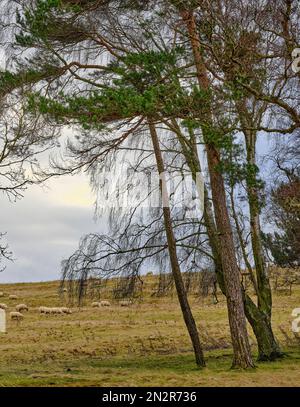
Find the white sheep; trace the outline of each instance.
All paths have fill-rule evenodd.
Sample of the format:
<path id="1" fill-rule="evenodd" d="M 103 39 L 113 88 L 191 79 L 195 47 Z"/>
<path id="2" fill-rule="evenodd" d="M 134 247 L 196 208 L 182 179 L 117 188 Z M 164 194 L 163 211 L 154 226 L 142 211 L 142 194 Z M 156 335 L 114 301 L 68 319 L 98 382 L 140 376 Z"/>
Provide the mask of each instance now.
<path id="1" fill-rule="evenodd" d="M 47 307 L 42 306 L 40 307 L 39 308 L 39 312 L 42 314 L 71 314 L 72 312 L 69 308 L 65 307 L 51 307 L 53 308 Z"/>
<path id="2" fill-rule="evenodd" d="M 25 304 L 20 304 L 15 307 L 17 312 L 25 311 L 29 311 L 29 309 L 27 305 Z"/>
<path id="3" fill-rule="evenodd" d="M 62 308 L 58 307 L 52 307 L 54 308 L 50 308 L 50 313 L 53 314 L 63 314 Z"/>
<path id="4" fill-rule="evenodd" d="M 41 313 L 45 313 L 45 308 L 47 307 L 41 306 L 38 308 L 38 311 Z"/>
<path id="5" fill-rule="evenodd" d="M 132 304 L 132 300 L 124 300 L 120 301 L 119 305 L 123 307 L 130 306 Z"/>
<path id="6" fill-rule="evenodd" d="M 55 314 L 71 314 L 72 312 L 69 308 L 65 307 L 54 307 L 56 308 L 52 308 L 52 312 Z"/>
<path id="7" fill-rule="evenodd" d="M 3 297 L 4 296 L 4 292 L 1 291 L 0 293 L 0 297 Z"/>
<path id="8" fill-rule="evenodd" d="M 19 322 L 24 318 L 23 314 L 22 314 L 19 312 L 10 312 L 10 315 L 9 313 L 11 320 L 15 320 Z"/>
<path id="9" fill-rule="evenodd" d="M 100 305 L 103 306 L 109 306 L 112 304 L 110 302 L 106 300 L 102 300 L 101 302 L 100 300 Z"/>
<path id="10" fill-rule="evenodd" d="M 61 309 L 63 313 L 68 314 L 72 314 L 72 310 L 71 309 L 66 307 L 62 307 Z"/>
<path id="11" fill-rule="evenodd" d="M 51 308 L 43 306 L 41 306 L 40 308 L 39 306 L 39 311 L 42 315 L 42 313 L 45 314 L 50 314 L 51 310 Z"/>
<path id="12" fill-rule="evenodd" d="M 16 295 L 11 294 L 10 296 L 9 294 L 9 299 L 14 300 L 18 299 L 18 296 Z"/>
<path id="13" fill-rule="evenodd" d="M 90 305 L 93 307 L 100 307 L 100 303 L 98 302 L 94 302 Z"/>
<path id="14" fill-rule="evenodd" d="M 2 303 L 0 303 L 0 309 L 6 310 L 8 307 L 6 304 Z"/>

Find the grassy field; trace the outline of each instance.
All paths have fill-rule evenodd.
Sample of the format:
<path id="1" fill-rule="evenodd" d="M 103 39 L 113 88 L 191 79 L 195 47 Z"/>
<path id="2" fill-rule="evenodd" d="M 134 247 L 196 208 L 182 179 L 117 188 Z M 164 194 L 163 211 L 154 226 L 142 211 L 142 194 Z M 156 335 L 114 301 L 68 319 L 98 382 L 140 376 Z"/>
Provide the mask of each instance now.
<path id="1" fill-rule="evenodd" d="M 72 307 L 73 315 L 39 315 L 38 306 L 60 306 L 69 304 L 67 293 L 63 299 L 58 293 L 59 282 L 14 284 L 0 285 L 0 290 L 5 293 L 0 302 L 8 304 L 10 312 L 19 303 L 25 303 L 31 308 L 21 323 L 7 320 L 7 334 L 0 334 L 0 386 L 300 386 L 300 340 L 295 337 L 291 330 L 291 313 L 293 309 L 300 306 L 300 286 L 294 289 L 292 295 L 274 295 L 273 323 L 275 331 L 286 354 L 282 360 L 270 363 L 257 363 L 257 368 L 249 372 L 230 370 L 232 355 L 224 297 L 219 294 L 219 304 L 213 304 L 210 297 L 201 300 L 191 295 L 190 299 L 204 347 L 207 360 L 207 367 L 201 371 L 196 368 L 188 336 L 184 327 L 176 296 L 159 298 L 151 297 L 150 293 L 155 283 L 154 277 L 147 277 L 145 284 L 145 294 L 143 300 L 128 307 L 120 307 L 117 302 L 112 302 L 112 307 L 91 308 L 92 299 L 87 299 L 82 308 Z M 8 300 L 8 294 L 18 294 L 18 300 Z M 253 352 L 256 353 L 255 341 L 251 335 Z"/>

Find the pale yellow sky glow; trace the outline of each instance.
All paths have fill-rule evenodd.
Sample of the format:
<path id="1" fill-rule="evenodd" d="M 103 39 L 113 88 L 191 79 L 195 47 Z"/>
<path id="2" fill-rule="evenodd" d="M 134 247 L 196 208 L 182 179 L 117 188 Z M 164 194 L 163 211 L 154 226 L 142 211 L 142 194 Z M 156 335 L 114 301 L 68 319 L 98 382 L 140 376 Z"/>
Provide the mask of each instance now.
<path id="1" fill-rule="evenodd" d="M 54 180 L 49 183 L 49 187 L 50 189 L 46 192 L 47 198 L 54 202 L 58 206 L 87 207 L 92 208 L 94 203 L 95 199 L 91 191 L 87 178 L 82 176 L 67 177 L 63 180 Z"/>
<path id="2" fill-rule="evenodd" d="M 102 232 L 106 222 L 103 218 L 94 221 L 94 205 L 95 198 L 90 189 L 88 177 L 84 175 L 59 177 L 51 180 L 43 186 L 32 186 L 25 191 L 24 198 L 14 203 L 10 203 L 2 195 L 1 199 L 3 216 L 1 222 L 1 230 L 7 231 L 7 241 L 13 253 L 15 261 L 7 264 L 7 269 L 0 276 L 0 283 L 11 282 L 35 281 L 59 279 L 61 274 L 60 262 L 69 256 L 77 249 L 80 238 L 84 235 L 91 232 Z"/>

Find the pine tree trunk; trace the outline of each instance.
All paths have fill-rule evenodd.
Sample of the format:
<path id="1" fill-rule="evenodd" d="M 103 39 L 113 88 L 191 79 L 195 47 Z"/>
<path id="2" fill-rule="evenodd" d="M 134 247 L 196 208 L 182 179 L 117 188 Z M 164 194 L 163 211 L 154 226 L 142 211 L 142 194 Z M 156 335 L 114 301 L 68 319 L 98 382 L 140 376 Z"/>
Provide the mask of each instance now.
<path id="1" fill-rule="evenodd" d="M 209 174 L 210 178 L 212 194 L 212 198 L 215 211 L 216 223 L 219 236 L 219 247 L 223 273 L 226 294 L 228 315 L 234 355 L 232 367 L 249 368 L 255 366 L 252 359 L 246 324 L 246 320 L 241 289 L 240 288 L 240 274 L 235 255 L 235 249 L 229 215 L 227 207 L 225 190 L 223 177 L 219 170 L 220 166 L 220 156 L 218 151 L 214 144 L 208 138 L 205 128 L 201 128 L 206 148 Z M 209 90 L 209 82 L 206 69 L 201 57 L 199 39 L 196 28 L 194 17 L 192 12 L 182 11 L 181 15 L 185 23 L 187 28 L 192 49 L 197 73 L 197 77 L 200 88 L 204 90 Z M 212 122 L 210 116 L 206 119 L 209 126 Z"/>
<path id="2" fill-rule="evenodd" d="M 158 169 L 160 176 L 160 189 L 162 196 L 164 222 L 166 233 L 171 266 L 178 298 L 186 326 L 191 339 L 195 355 L 196 363 L 199 367 L 205 367 L 205 362 L 202 347 L 201 345 L 197 328 L 187 297 L 177 256 L 176 243 L 172 225 L 170 209 L 167 201 L 168 199 L 164 194 L 166 183 L 164 176 L 165 169 L 155 125 L 149 120 L 149 127 Z"/>
<path id="3" fill-rule="evenodd" d="M 253 363 L 252 359 L 246 326 L 246 321 L 240 282 L 240 275 L 236 260 L 234 243 L 230 221 L 226 203 L 226 197 L 223 178 L 221 174 L 217 169 L 220 162 L 219 156 L 213 147 L 207 146 L 207 153 L 213 201 L 215 211 L 216 223 L 219 236 L 220 253 L 226 293 L 229 322 L 234 353 L 233 367 L 240 367 L 244 368 L 253 367 Z"/>
<path id="4" fill-rule="evenodd" d="M 251 325 L 257 340 L 258 350 L 258 361 L 272 361 L 276 359 L 280 358 L 284 355 L 281 350 L 273 333 L 269 317 L 260 310 L 254 303 L 250 297 L 246 294 L 244 294 L 245 308 L 246 315 L 248 320 Z"/>
<path id="5" fill-rule="evenodd" d="M 259 198 L 257 188 L 249 175 L 246 179 L 250 218 L 251 239 L 254 261 L 256 272 L 258 292 L 258 308 L 262 311 L 271 319 L 272 305 L 272 296 L 271 289 L 265 266 L 264 257 L 261 239 L 261 234 L 259 214 L 260 214 L 259 203 Z M 256 142 L 256 133 L 244 132 L 245 136 L 247 153 L 247 163 L 253 167 L 257 164 L 255 158 L 256 154 L 255 148 Z"/>
<path id="6" fill-rule="evenodd" d="M 265 265 L 264 256 L 261 238 L 260 217 L 259 198 L 257 188 L 250 177 L 246 177 L 248 199 L 249 205 L 251 239 L 253 256 L 256 272 L 257 286 L 258 306 L 256 311 L 252 305 L 247 311 L 248 319 L 254 319 L 253 329 L 258 340 L 259 360 L 273 360 L 282 357 L 282 353 L 273 333 L 271 320 L 272 314 L 272 293 L 268 274 Z M 254 167 L 256 164 L 256 133 L 244 131 L 246 144 L 247 156 L 247 163 Z"/>
<path id="7" fill-rule="evenodd" d="M 243 294 L 244 305 L 246 317 L 251 326 L 257 341 L 258 351 L 258 361 L 270 361 L 283 356 L 272 330 L 271 322 L 244 291 L 241 283 L 241 290 Z M 210 200 L 206 186 L 204 186 L 204 220 L 215 266 L 215 271 L 218 283 L 223 295 L 227 295 L 226 293 L 221 259 L 217 232 Z M 197 173 L 201 173 L 201 166 L 197 151 L 197 147 L 195 143 L 190 142 L 190 149 L 187 148 L 183 138 L 184 138 L 183 134 L 179 134 L 181 131 L 176 122 L 172 121 L 172 125 L 179 137 L 178 138 L 181 144 L 183 153 L 192 174 L 194 182 L 196 182 Z"/>
<path id="8" fill-rule="evenodd" d="M 247 320 L 251 326 L 257 342 L 258 350 L 258 361 L 272 361 L 283 356 L 277 341 L 273 333 L 270 319 L 252 300 L 244 291 L 242 285 L 240 288 L 243 294 L 244 307 Z M 204 218 L 215 264 L 215 269 L 219 286 L 223 294 L 226 296 L 226 292 L 222 267 L 218 246 L 217 238 L 212 238 L 210 237 L 216 234 L 216 228 L 215 226 L 212 212 L 210 208 L 210 201 L 205 199 L 205 209 Z"/>

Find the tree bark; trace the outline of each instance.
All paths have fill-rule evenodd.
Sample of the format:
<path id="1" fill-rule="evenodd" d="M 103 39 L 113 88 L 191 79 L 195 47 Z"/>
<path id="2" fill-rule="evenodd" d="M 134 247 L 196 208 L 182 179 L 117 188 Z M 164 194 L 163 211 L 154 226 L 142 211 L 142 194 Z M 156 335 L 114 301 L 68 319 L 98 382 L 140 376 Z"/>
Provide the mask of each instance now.
<path id="1" fill-rule="evenodd" d="M 257 341 L 258 351 L 258 361 L 272 361 L 283 356 L 272 329 L 271 320 L 252 300 L 244 291 L 242 284 L 241 284 L 240 288 L 242 292 L 246 317 L 251 326 Z M 219 251 L 218 237 L 215 223 L 210 201 L 208 195 L 207 187 L 204 188 L 204 219 L 215 265 L 215 270 L 219 286 L 223 294 L 226 296 L 226 294 L 222 264 Z M 196 172 L 201 172 L 201 168 L 198 156 L 194 155 L 195 164 L 193 168 L 198 168 Z M 192 175 L 195 180 L 197 175 Z"/>
<path id="2" fill-rule="evenodd" d="M 272 324 L 271 320 L 272 314 L 272 293 L 268 274 L 266 269 L 261 238 L 260 215 L 258 190 L 249 177 L 246 177 L 247 190 L 249 206 L 251 239 L 253 255 L 256 273 L 257 287 L 257 310 L 252 306 L 248 306 L 247 313 L 250 319 L 254 319 L 256 321 L 253 327 L 254 332 L 256 332 L 256 336 L 260 338 L 258 343 L 259 355 L 258 360 L 273 360 L 282 357 L 283 354 L 275 337 L 272 330 Z M 247 154 L 247 162 L 252 166 L 256 166 L 256 133 L 252 132 L 248 132 L 244 130 Z"/>
<path id="3" fill-rule="evenodd" d="M 226 196 L 222 174 L 217 169 L 220 162 L 220 158 L 218 152 L 211 146 L 207 145 L 208 164 L 210 175 L 213 201 L 215 212 L 216 222 L 219 238 L 220 252 L 226 293 L 229 322 L 234 353 L 233 367 L 243 367 L 241 368 L 253 367 L 253 363 L 252 359 L 246 326 L 246 321 L 240 284 L 240 273 L 236 261 L 234 244 L 232 232 L 226 201 Z"/>
<path id="4" fill-rule="evenodd" d="M 259 351 L 258 360 L 266 361 L 281 358 L 283 354 L 273 333 L 271 320 L 272 314 L 272 292 L 265 264 L 261 235 L 259 194 L 253 175 L 249 174 L 246 178 L 246 182 L 250 220 L 250 229 L 252 252 L 253 254 L 256 276 L 257 307 L 252 301 L 245 301 L 247 317 L 257 338 L 258 348 Z M 247 162 L 250 167 L 255 168 L 256 164 L 256 148 L 257 134 L 255 130 L 252 131 L 248 129 L 257 127 L 253 114 L 248 111 L 245 99 L 235 103 L 244 135 L 246 147 L 246 156 Z"/>
<path id="5" fill-rule="evenodd" d="M 275 337 L 272 330 L 270 318 L 260 310 L 248 295 L 244 293 L 245 312 L 248 320 L 251 325 L 257 340 L 258 350 L 258 361 L 272 361 L 282 357 L 284 353 L 282 353 Z"/>
<path id="6" fill-rule="evenodd" d="M 211 126 L 212 122 L 211 117 L 206 117 L 206 126 L 202 127 L 203 136 L 206 147 L 209 174 L 211 183 L 212 197 L 215 213 L 216 222 L 219 238 L 219 247 L 223 273 L 227 303 L 228 315 L 234 355 L 232 367 L 250 368 L 255 366 L 252 359 L 246 324 L 246 320 L 241 289 L 240 288 L 240 274 L 235 255 L 235 250 L 232 232 L 229 215 L 227 207 L 225 189 L 223 177 L 220 171 L 220 154 L 213 142 L 208 136 L 206 128 Z M 209 90 L 209 81 L 205 65 L 204 65 L 200 51 L 200 44 L 193 13 L 189 11 L 181 11 L 181 16 L 187 28 L 192 49 L 196 68 L 199 87 L 204 90 Z"/>
<path id="7" fill-rule="evenodd" d="M 160 177 L 160 189 L 162 197 L 163 211 L 164 222 L 166 233 L 171 266 L 178 298 L 185 323 L 190 336 L 194 351 L 196 363 L 199 367 L 205 367 L 205 362 L 203 352 L 197 328 L 187 297 L 177 256 L 176 243 L 172 225 L 170 209 L 168 202 L 168 198 L 165 193 L 166 191 L 165 170 L 162 156 L 159 141 L 154 123 L 149 119 L 149 127 L 154 151 L 158 170 Z"/>
<path id="8" fill-rule="evenodd" d="M 257 188 L 249 176 L 246 179 L 249 207 L 250 219 L 251 239 L 253 255 L 256 272 L 258 292 L 258 307 L 271 319 L 272 305 L 272 298 L 271 289 L 265 266 L 264 257 L 261 239 L 261 232 L 259 214 L 260 214 L 259 205 L 259 200 Z M 255 148 L 256 142 L 256 133 L 244 131 L 246 144 L 247 156 L 247 163 L 254 167 L 257 163 L 255 158 L 256 154 Z"/>

